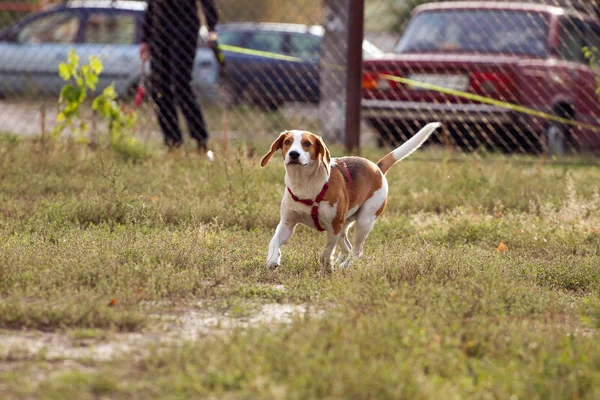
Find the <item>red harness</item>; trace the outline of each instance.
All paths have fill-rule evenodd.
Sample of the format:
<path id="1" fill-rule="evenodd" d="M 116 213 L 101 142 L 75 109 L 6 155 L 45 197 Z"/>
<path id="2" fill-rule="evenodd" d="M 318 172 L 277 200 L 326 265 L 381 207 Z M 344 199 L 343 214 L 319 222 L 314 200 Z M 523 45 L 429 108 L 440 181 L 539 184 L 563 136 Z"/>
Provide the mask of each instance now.
<path id="1" fill-rule="evenodd" d="M 314 222 L 315 226 L 318 231 L 326 231 L 320 224 L 318 220 L 318 208 L 319 204 L 323 199 L 329 187 L 329 183 L 327 181 L 320 192 L 314 200 L 308 199 L 301 199 L 294 195 L 289 186 L 287 189 L 293 200 L 312 207 L 311 216 Z M 348 184 L 350 189 L 352 188 L 352 183 L 351 176 L 345 162 L 342 162 L 346 171 L 346 175 L 348 180 Z"/>
<path id="2" fill-rule="evenodd" d="M 323 187 L 321 191 L 317 196 L 315 200 L 305 199 L 300 199 L 295 195 L 288 186 L 288 191 L 292 198 L 296 201 L 312 207 L 311 216 L 314 222 L 315 226 L 318 231 L 323 231 L 325 230 L 320 224 L 318 220 L 318 207 L 320 202 L 321 202 L 325 195 L 329 186 L 329 182 L 326 182 Z"/>

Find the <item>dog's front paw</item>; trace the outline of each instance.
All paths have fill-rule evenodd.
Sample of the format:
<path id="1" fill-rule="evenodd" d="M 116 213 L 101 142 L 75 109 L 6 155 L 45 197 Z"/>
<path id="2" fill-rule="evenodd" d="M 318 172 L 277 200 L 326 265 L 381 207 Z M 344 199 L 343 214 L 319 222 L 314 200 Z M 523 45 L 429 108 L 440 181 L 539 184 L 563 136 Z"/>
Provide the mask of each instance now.
<path id="1" fill-rule="evenodd" d="M 280 253 L 279 251 L 277 252 L 273 252 L 268 255 L 266 264 L 267 268 L 275 269 L 276 268 L 280 265 Z"/>

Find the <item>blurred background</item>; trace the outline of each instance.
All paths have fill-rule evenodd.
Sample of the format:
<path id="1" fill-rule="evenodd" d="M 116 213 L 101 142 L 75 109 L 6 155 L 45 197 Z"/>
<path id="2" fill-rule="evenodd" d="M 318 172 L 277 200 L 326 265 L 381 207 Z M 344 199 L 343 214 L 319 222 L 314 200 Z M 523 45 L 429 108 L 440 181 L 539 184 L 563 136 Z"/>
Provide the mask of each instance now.
<path id="1" fill-rule="evenodd" d="M 594 157 L 600 146 L 600 103 L 598 97 L 599 72 L 595 49 L 600 47 L 600 7 L 594 0 L 437 2 L 422 0 L 365 0 L 362 76 L 361 113 L 358 142 L 360 146 L 391 147 L 404 141 L 423 125 L 435 119 L 444 123 L 444 129 L 430 144 L 460 154 L 514 154 Z M 206 44 L 207 32 L 202 28 L 194 66 L 194 83 L 213 141 L 239 140 L 250 143 L 273 137 L 283 129 L 304 129 L 324 135 L 329 141 L 344 143 L 348 79 L 349 18 L 354 2 L 327 0 L 297 0 L 293 2 L 272 0 L 216 0 L 220 22 L 217 29 L 227 65 L 222 69 Z M 98 56 L 104 65 L 97 91 L 113 83 L 123 108 L 134 109 L 133 99 L 140 81 L 148 83 L 138 56 L 142 21 L 146 1 L 0 1 L 0 132 L 19 135 L 43 135 L 52 131 L 56 123 L 58 94 L 65 83 L 58 75 L 59 64 L 65 61 L 70 50 L 74 48 L 84 64 L 91 55 Z M 146 141 L 161 139 L 149 95 L 139 109 L 134 134 Z M 103 131 L 103 126 L 88 106 L 82 118 L 90 121 L 91 134 Z"/>

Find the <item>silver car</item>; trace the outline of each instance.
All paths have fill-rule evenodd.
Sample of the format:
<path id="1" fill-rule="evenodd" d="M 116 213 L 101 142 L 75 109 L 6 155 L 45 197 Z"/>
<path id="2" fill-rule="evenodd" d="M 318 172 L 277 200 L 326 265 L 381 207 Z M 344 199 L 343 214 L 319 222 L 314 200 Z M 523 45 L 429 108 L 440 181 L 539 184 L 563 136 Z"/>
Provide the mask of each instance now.
<path id="1" fill-rule="evenodd" d="M 141 75 L 141 62 L 138 55 L 143 17 L 147 2 L 123 1 L 71 1 L 66 4 L 50 7 L 26 17 L 14 25 L 0 32 L 0 93 L 5 95 L 18 94 L 22 95 L 51 94 L 58 94 L 64 84 L 58 74 L 58 65 L 65 61 L 70 50 L 75 49 L 80 57 L 80 63 L 86 63 L 90 55 L 99 56 L 104 66 L 97 89 L 99 92 L 113 82 L 119 95 L 124 96 L 128 94 L 136 87 Z M 219 67 L 212 51 L 204 46 L 200 35 L 193 75 L 193 84 L 202 98 L 215 99 L 218 92 L 218 77 Z"/>

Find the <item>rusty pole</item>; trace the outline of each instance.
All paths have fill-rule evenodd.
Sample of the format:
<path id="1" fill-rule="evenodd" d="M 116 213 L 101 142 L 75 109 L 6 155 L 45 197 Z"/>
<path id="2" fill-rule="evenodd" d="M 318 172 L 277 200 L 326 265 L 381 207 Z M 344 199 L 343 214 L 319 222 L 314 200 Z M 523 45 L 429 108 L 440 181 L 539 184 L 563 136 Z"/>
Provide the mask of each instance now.
<path id="1" fill-rule="evenodd" d="M 346 103 L 346 110 L 345 149 L 347 153 L 351 153 L 355 150 L 360 154 L 360 131 L 361 119 L 360 115 L 362 92 L 362 48 L 364 29 L 364 0 L 349 0 L 350 2 L 348 33 L 348 51 Z"/>

